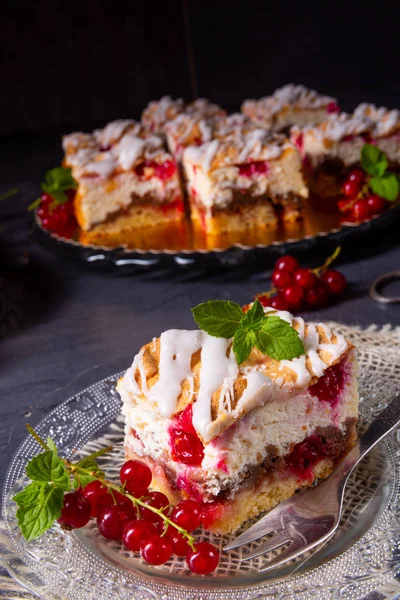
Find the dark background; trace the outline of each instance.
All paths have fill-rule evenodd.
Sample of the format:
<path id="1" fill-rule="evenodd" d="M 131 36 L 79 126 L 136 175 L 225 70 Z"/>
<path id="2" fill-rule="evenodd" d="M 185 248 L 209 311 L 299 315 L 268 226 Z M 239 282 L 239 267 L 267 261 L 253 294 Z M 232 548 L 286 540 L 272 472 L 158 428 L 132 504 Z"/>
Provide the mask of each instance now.
<path id="1" fill-rule="evenodd" d="M 147 102 L 166 94 L 190 99 L 196 95 L 207 96 L 231 110 L 238 110 L 243 98 L 264 96 L 287 82 L 301 83 L 338 97 L 343 107 L 349 110 L 362 100 L 392 107 L 400 106 L 400 87 L 398 69 L 400 54 L 398 19 L 391 2 L 305 2 L 172 0 L 168 2 L 132 1 L 126 6 L 119 2 L 89 0 L 79 3 L 42 0 L 30 4 L 20 0 L 2 2 L 0 21 L 1 70 L 0 75 L 0 134 L 31 131 L 67 132 L 77 127 L 89 129 L 116 118 L 138 118 Z"/>

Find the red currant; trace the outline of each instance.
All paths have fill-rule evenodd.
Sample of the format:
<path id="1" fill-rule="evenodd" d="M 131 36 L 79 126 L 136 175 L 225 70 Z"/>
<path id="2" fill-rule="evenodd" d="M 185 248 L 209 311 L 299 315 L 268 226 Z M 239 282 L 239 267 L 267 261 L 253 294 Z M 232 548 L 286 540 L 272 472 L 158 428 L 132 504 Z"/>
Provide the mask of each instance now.
<path id="1" fill-rule="evenodd" d="M 360 191 L 361 187 L 359 183 L 357 181 L 348 179 L 344 182 L 343 187 L 343 193 L 346 197 L 351 198 L 355 198 L 358 194 Z"/>
<path id="2" fill-rule="evenodd" d="M 194 552 L 192 549 L 186 556 L 186 561 L 191 571 L 196 574 L 203 575 L 213 572 L 219 564 L 219 552 L 217 548 L 208 542 L 201 542 L 196 545 Z"/>
<path id="3" fill-rule="evenodd" d="M 141 520 L 137 520 L 133 521 L 130 521 L 125 524 L 123 530 L 122 539 L 125 546 L 132 551 L 136 552 L 139 551 L 143 542 L 154 535 L 155 535 L 156 531 L 154 527 L 150 522 Z"/>
<path id="4" fill-rule="evenodd" d="M 272 299 L 268 296 L 267 295 L 263 295 L 257 297 L 261 304 L 265 307 L 269 307 Z"/>
<path id="5" fill-rule="evenodd" d="M 323 401 L 332 402 L 339 394 L 341 390 L 343 382 L 343 376 L 342 367 L 340 363 L 328 368 L 320 379 L 314 385 L 309 388 L 309 391 L 312 396 L 316 396 L 319 400 Z"/>
<path id="6" fill-rule="evenodd" d="M 144 559 L 150 564 L 155 565 L 159 565 L 163 564 L 168 561 L 172 554 L 172 544 L 168 538 L 162 538 L 156 535 L 154 535 L 146 539 L 141 546 L 141 553 Z"/>
<path id="7" fill-rule="evenodd" d="M 122 540 L 123 529 L 127 522 L 132 521 L 132 516 L 129 510 L 125 506 L 118 504 L 114 504 L 102 508 L 99 513 L 97 519 L 97 523 L 99 531 L 105 538 L 119 541 Z"/>
<path id="8" fill-rule="evenodd" d="M 332 114 L 340 112 L 340 106 L 335 102 L 329 102 L 327 106 L 327 110 L 328 114 Z"/>
<path id="9" fill-rule="evenodd" d="M 385 200 L 381 197 L 377 195 L 373 194 L 370 194 L 366 199 L 368 206 L 370 215 L 375 215 L 383 212 L 385 208 Z"/>
<path id="10" fill-rule="evenodd" d="M 287 287 L 292 284 L 293 280 L 292 278 L 292 274 L 288 271 L 282 270 L 276 270 L 278 271 L 274 271 L 272 275 L 271 280 L 274 286 L 278 289 L 282 289 Z"/>
<path id="11" fill-rule="evenodd" d="M 91 515 L 91 506 L 87 499 L 83 495 L 81 491 L 74 491 L 64 495 L 64 502 L 60 517 L 58 520 L 60 524 L 66 525 L 72 528 L 81 528 L 87 524 Z"/>
<path id="12" fill-rule="evenodd" d="M 144 462 L 137 460 L 129 460 L 121 467 L 120 474 L 120 479 L 122 484 L 125 484 L 126 489 L 134 496 L 140 497 L 141 496 L 146 495 L 147 491 L 152 479 L 152 474 L 150 469 Z"/>
<path id="13" fill-rule="evenodd" d="M 370 211 L 367 200 L 365 199 L 360 199 L 355 202 L 355 203 L 353 207 L 353 214 L 354 218 L 358 221 L 363 221 L 369 218 L 370 216 Z"/>
<path id="14" fill-rule="evenodd" d="M 294 257 L 290 255 L 284 255 L 276 261 L 274 268 L 276 270 L 281 270 L 288 271 L 292 273 L 297 269 L 299 265 L 298 260 Z"/>
<path id="15" fill-rule="evenodd" d="M 83 490 L 83 494 L 90 504 L 91 506 L 91 516 L 96 518 L 100 506 L 99 503 L 103 498 L 110 496 L 112 502 L 112 497 L 108 492 L 108 488 L 99 481 L 95 480 L 87 484 Z"/>
<path id="16" fill-rule="evenodd" d="M 364 184 L 365 180 L 365 174 L 363 170 L 355 168 L 350 171 L 347 178 L 348 181 L 353 181 L 357 183 L 360 187 Z"/>
<path id="17" fill-rule="evenodd" d="M 165 515 L 168 512 L 169 500 L 166 495 L 160 492 L 152 491 L 144 501 L 145 503 L 155 508 L 160 509 L 167 509 L 163 511 Z M 141 518 L 147 521 L 154 523 L 158 522 L 163 520 L 161 516 L 155 513 L 148 509 L 139 506 L 139 510 Z"/>
<path id="18" fill-rule="evenodd" d="M 204 448 L 202 443 L 198 436 L 179 429 L 173 429 L 170 433 L 171 437 L 172 453 L 173 460 L 192 466 L 197 466 L 201 465 L 204 455 Z"/>
<path id="19" fill-rule="evenodd" d="M 282 293 L 280 293 L 275 296 L 271 298 L 266 306 L 269 306 L 277 310 L 281 310 L 286 311 L 289 309 L 289 305 Z"/>
<path id="20" fill-rule="evenodd" d="M 173 553 L 179 556 L 186 556 L 191 549 L 187 539 L 181 534 L 176 530 L 170 532 L 168 536 L 169 540 L 171 541 Z M 170 530 L 174 529 L 173 527 L 169 527 Z"/>
<path id="21" fill-rule="evenodd" d="M 328 270 L 321 274 L 320 280 L 325 284 L 325 286 L 330 294 L 337 295 L 342 293 L 345 289 L 347 285 L 347 281 L 343 274 L 338 271 L 334 270 Z"/>
<path id="22" fill-rule="evenodd" d="M 345 198 L 338 200 L 337 205 L 340 212 L 344 213 L 348 212 L 352 210 L 356 201 L 356 199 L 352 199 Z"/>
<path id="23" fill-rule="evenodd" d="M 317 279 L 314 273 L 308 269 L 304 268 L 300 268 L 295 271 L 294 276 L 294 282 L 298 285 L 304 290 L 308 290 L 315 286 Z"/>
<path id="24" fill-rule="evenodd" d="M 303 304 L 304 297 L 304 293 L 302 288 L 297 285 L 291 285 L 282 291 L 283 295 L 289 306 L 289 309 L 294 310 L 300 310 Z"/>
<path id="25" fill-rule="evenodd" d="M 47 193 L 43 193 L 41 196 L 41 206 L 48 205 L 52 203 L 53 202 L 53 198 L 48 194 Z"/>
<path id="26" fill-rule="evenodd" d="M 311 308 L 322 308 L 327 305 L 328 301 L 328 294 L 324 287 L 319 284 L 305 292 L 305 301 L 307 305 Z"/>
<path id="27" fill-rule="evenodd" d="M 201 522 L 201 509 L 200 505 L 196 502 L 192 500 L 183 500 L 178 503 L 173 510 L 171 514 L 171 520 L 189 532 L 195 530 L 200 526 Z"/>

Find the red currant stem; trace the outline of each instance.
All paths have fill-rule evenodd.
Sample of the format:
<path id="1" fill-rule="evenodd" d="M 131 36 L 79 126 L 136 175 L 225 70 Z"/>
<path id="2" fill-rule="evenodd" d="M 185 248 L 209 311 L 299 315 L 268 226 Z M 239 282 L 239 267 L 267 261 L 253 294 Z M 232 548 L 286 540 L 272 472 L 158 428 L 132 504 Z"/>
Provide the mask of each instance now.
<path id="1" fill-rule="evenodd" d="M 185 537 L 186 537 L 192 550 L 194 550 L 194 544 L 195 538 L 182 527 L 175 523 L 164 514 L 161 509 L 156 508 L 145 502 L 141 499 L 135 497 L 126 492 L 122 487 L 112 483 L 93 472 L 87 469 L 83 468 L 77 464 L 73 466 L 74 471 L 86 475 L 90 475 L 99 481 L 109 489 L 111 494 L 113 490 L 123 494 L 132 501 L 136 508 L 140 506 L 158 515 L 163 519 L 165 523 L 174 527 Z M 67 468 L 71 469 L 71 464 L 65 461 Z"/>
<path id="2" fill-rule="evenodd" d="M 334 262 L 339 255 L 341 251 L 341 247 L 339 245 L 335 250 L 332 255 L 328 257 L 322 266 L 311 269 L 311 270 L 315 275 L 319 277 L 322 273 L 328 269 L 330 265 Z"/>
<path id="3" fill-rule="evenodd" d="M 37 442 L 43 449 L 47 451 L 50 450 L 49 446 L 45 443 L 43 439 L 39 436 L 29 424 L 26 424 L 26 428 L 30 434 Z"/>
<path id="4" fill-rule="evenodd" d="M 38 207 L 41 203 L 42 201 L 40 197 L 39 197 L 29 205 L 27 210 L 31 212 L 32 211 Z"/>
<path id="5" fill-rule="evenodd" d="M 97 458 L 103 455 L 112 451 L 114 446 L 110 445 L 106 447 L 105 447 L 86 456 L 81 460 L 93 459 L 92 460 Z"/>
<path id="6" fill-rule="evenodd" d="M 264 296 L 265 297 L 271 297 L 276 294 L 278 290 L 273 285 L 269 291 L 261 292 L 255 295 L 255 299 L 256 297 L 257 299 Z"/>
<path id="7" fill-rule="evenodd" d="M 18 188 L 13 188 L 4 193 L 0 195 L 0 201 L 4 200 L 18 193 Z"/>

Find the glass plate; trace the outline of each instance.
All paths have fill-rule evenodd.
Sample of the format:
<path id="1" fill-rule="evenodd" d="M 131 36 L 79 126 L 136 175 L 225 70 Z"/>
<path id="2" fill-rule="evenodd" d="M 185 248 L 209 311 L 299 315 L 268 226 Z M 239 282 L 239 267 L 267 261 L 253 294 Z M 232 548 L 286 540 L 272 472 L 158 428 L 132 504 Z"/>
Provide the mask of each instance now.
<path id="1" fill-rule="evenodd" d="M 107 247 L 83 244 L 79 242 L 79 231 L 76 240 L 63 238 L 44 229 L 35 210 L 36 233 L 42 243 L 66 258 L 82 261 L 91 266 L 109 267 L 122 272 L 139 269 L 152 270 L 164 269 L 172 267 L 196 267 L 207 268 L 230 267 L 241 267 L 259 262 L 265 265 L 265 258 L 275 257 L 285 252 L 304 251 L 318 247 L 329 248 L 362 238 L 373 230 L 387 228 L 400 213 L 400 205 L 393 206 L 386 212 L 362 223 L 340 223 L 340 215 L 330 201 L 314 197 L 307 208 L 304 220 L 265 232 L 247 232 L 216 237 L 205 241 L 201 234 L 195 235 L 187 223 L 167 229 L 149 229 L 139 232 L 127 247 Z"/>
<path id="2" fill-rule="evenodd" d="M 200 577 L 190 573 L 181 559 L 174 558 L 159 568 L 146 565 L 139 556 L 128 551 L 119 543 L 102 538 L 93 522 L 73 533 L 66 533 L 56 525 L 40 539 L 27 543 L 20 535 L 15 517 L 16 507 L 11 498 L 26 482 L 24 471 L 26 463 L 38 450 L 36 442 L 28 437 L 14 456 L 7 473 L 3 492 L 2 517 L 0 524 L 0 549 L 4 565 L 17 581 L 46 600 L 117 599 L 122 598 L 176 600 L 253 600 L 262 598 L 297 599 L 360 598 L 373 591 L 381 593 L 380 598 L 394 598 L 400 591 L 400 429 L 384 441 L 366 458 L 353 475 L 347 489 L 344 512 L 340 527 L 335 536 L 318 551 L 306 556 L 307 560 L 278 569 L 271 574 L 258 572 L 266 557 L 244 562 L 240 561 L 243 551 L 221 552 L 220 566 L 212 576 Z M 101 380 L 66 400 L 44 418 L 36 428 L 42 436 L 51 435 L 66 457 L 76 449 L 79 455 L 85 455 L 107 444 L 113 444 L 114 451 L 101 459 L 108 478 L 116 480 L 123 460 L 123 424 L 120 414 L 120 399 L 114 388 L 120 373 Z M 360 430 L 394 397 L 400 376 L 399 350 L 382 335 L 380 343 L 374 342 L 374 335 L 336 325 L 345 335 L 351 337 L 358 346 L 361 371 L 360 392 Z M 221 549 L 232 536 L 218 536 L 198 531 L 199 536 L 209 540 Z M 260 542 L 253 542 L 250 547 L 255 548 Z"/>

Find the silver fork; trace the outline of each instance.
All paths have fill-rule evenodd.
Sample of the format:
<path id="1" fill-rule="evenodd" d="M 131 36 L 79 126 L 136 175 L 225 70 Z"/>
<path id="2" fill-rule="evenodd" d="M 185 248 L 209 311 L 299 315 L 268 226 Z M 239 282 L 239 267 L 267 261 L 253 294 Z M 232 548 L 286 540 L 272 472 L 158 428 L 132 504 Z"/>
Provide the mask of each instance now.
<path id="1" fill-rule="evenodd" d="M 231 550 L 242 546 L 269 534 L 275 534 L 256 549 L 243 556 L 242 560 L 250 560 L 287 545 L 287 547 L 259 571 L 269 571 L 303 554 L 329 539 L 337 530 L 342 512 L 345 487 L 352 471 L 371 449 L 400 423 L 400 396 L 397 396 L 379 415 L 372 423 L 356 445 L 340 462 L 329 478 L 317 486 L 288 499 L 277 506 L 255 524 L 226 546 L 224 550 Z"/>

